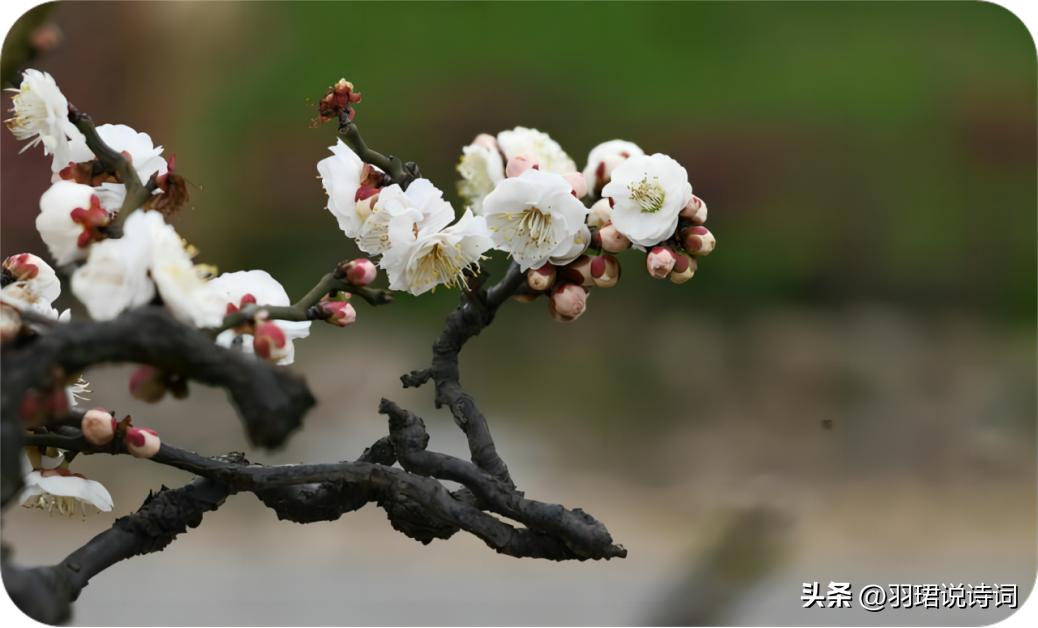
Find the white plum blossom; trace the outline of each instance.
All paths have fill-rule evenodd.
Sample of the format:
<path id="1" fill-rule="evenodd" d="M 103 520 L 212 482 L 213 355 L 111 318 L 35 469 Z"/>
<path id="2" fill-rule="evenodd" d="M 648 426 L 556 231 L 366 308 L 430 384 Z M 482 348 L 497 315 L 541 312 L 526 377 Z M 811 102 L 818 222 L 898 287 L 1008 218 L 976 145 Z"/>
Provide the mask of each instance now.
<path id="1" fill-rule="evenodd" d="M 483 200 L 505 177 L 504 163 L 496 139 L 489 135 L 481 134 L 473 143 L 463 148 L 463 154 L 457 169 L 463 178 L 458 185 L 459 195 L 465 198 L 475 215 L 482 215 Z"/>
<path id="2" fill-rule="evenodd" d="M 603 188 L 602 195 L 612 199 L 614 204 L 611 214 L 612 225 L 634 244 L 646 247 L 652 246 L 671 236 L 676 229 L 680 213 L 692 197 L 692 190 L 685 168 L 668 156 L 658 153 L 651 156 L 639 156 L 628 159 L 614 169 L 611 182 Z"/>
<path id="3" fill-rule="evenodd" d="M 209 285 L 214 289 L 223 301 L 226 314 L 236 311 L 246 304 L 255 303 L 260 305 L 281 306 L 291 305 L 287 292 L 270 274 L 262 270 L 252 270 L 223 274 L 209 281 Z M 272 320 L 284 333 L 289 340 L 308 337 L 310 330 L 311 321 L 284 321 Z M 216 339 L 217 344 L 229 348 L 239 334 L 236 330 L 230 328 L 220 333 Z M 240 334 L 243 336 L 241 345 L 243 352 L 249 354 L 254 353 L 252 334 Z M 294 346 L 292 351 L 277 363 L 281 365 L 291 364 L 294 360 Z"/>
<path id="4" fill-rule="evenodd" d="M 372 255 L 383 253 L 405 241 L 412 241 L 420 231 L 438 231 L 450 223 L 454 218 L 454 211 L 449 202 L 442 199 L 442 191 L 438 189 L 427 179 L 415 179 L 405 191 L 396 183 L 381 189 L 376 204 L 362 226 L 357 242 L 361 250 Z M 397 233 L 407 233 L 409 240 L 391 240 L 391 224 L 395 224 Z"/>
<path id="5" fill-rule="evenodd" d="M 53 155 L 52 169 L 55 173 L 65 167 L 72 158 L 72 153 L 69 141 L 70 136 L 79 141 L 84 141 L 82 135 L 68 119 L 68 102 L 49 73 L 28 69 L 23 72 L 21 88 L 5 90 L 16 92 L 12 99 L 14 116 L 4 121 L 18 140 L 32 140 L 22 148 L 22 152 L 42 142 L 45 155 Z"/>
<path id="6" fill-rule="evenodd" d="M 390 289 L 407 291 L 414 295 L 419 295 L 443 283 L 451 287 L 464 281 L 463 270 L 473 264 L 478 264 L 484 252 L 493 246 L 493 241 L 489 236 L 484 217 L 474 216 L 471 209 L 467 209 L 457 223 L 441 230 L 442 224 L 432 222 L 414 232 L 403 222 L 394 220 L 390 224 L 392 248 L 385 252 L 380 265 L 385 269 L 390 280 Z"/>
<path id="7" fill-rule="evenodd" d="M 96 128 L 98 135 L 106 144 L 117 152 L 129 154 L 133 166 L 142 184 L 147 182 L 152 175 L 160 176 L 168 172 L 167 162 L 161 156 L 164 147 L 155 147 L 151 138 L 147 133 L 139 133 L 129 126 L 105 124 Z M 118 183 L 106 182 L 94 188 L 102 207 L 112 213 L 119 212 L 126 194 L 126 185 Z M 91 161 L 96 157 L 87 146 L 84 138 L 71 140 L 71 163 L 79 163 Z M 57 173 L 51 179 L 56 181 L 61 179 L 61 175 Z M 158 189 L 153 194 L 161 194 Z"/>
<path id="8" fill-rule="evenodd" d="M 110 214 L 100 207 L 100 200 L 90 186 L 77 184 L 69 181 L 59 181 L 51 186 L 42 196 L 40 202 L 41 213 L 37 216 L 36 225 L 41 237 L 59 266 L 87 257 L 89 244 L 104 237 L 98 232 L 98 227 L 105 225 L 110 221 Z"/>
<path id="9" fill-rule="evenodd" d="M 61 293 L 60 283 L 53 268 L 42 259 L 34 255 L 26 253 L 8 258 L 3 264 L 5 268 L 12 272 L 16 280 L 0 290 L 0 299 L 5 304 L 22 312 L 31 311 L 53 320 L 68 322 L 71 313 L 67 310 L 60 314 L 52 305 Z"/>
<path id="10" fill-rule="evenodd" d="M 365 217 L 356 212 L 356 196 L 367 175 L 366 164 L 340 138 L 336 145 L 329 149 L 334 155 L 318 162 L 317 168 L 328 196 L 328 209 L 336 218 L 340 227 L 347 237 L 355 238 L 359 236 Z"/>
<path id="11" fill-rule="evenodd" d="M 27 457 L 23 452 L 23 469 L 31 469 L 23 478 L 25 486 L 19 497 L 19 501 L 23 507 L 44 509 L 49 512 L 56 508 L 60 514 L 67 514 L 71 517 L 78 502 L 84 515 L 111 511 L 114 505 L 110 495 L 103 485 L 60 467 L 64 456 L 60 454 L 56 457 L 40 456 L 40 468 L 34 470 Z"/>
<path id="12" fill-rule="evenodd" d="M 125 310 L 147 304 L 155 297 L 156 288 L 147 272 L 151 255 L 151 243 L 149 233 L 137 230 L 139 211 L 127 217 L 127 225 L 133 224 L 134 228 L 122 238 L 105 240 L 92 246 L 88 261 L 74 272 L 71 279 L 71 291 L 86 307 L 91 318 L 99 321 L 112 320 Z"/>
<path id="13" fill-rule="evenodd" d="M 563 266 L 577 259 L 587 248 L 591 240 L 590 231 L 586 224 L 581 224 L 578 232 L 573 236 L 570 247 L 567 250 L 560 252 L 557 249 L 549 259 L 550 264 L 557 266 Z"/>
<path id="14" fill-rule="evenodd" d="M 560 145 L 547 134 L 534 129 L 522 127 L 517 127 L 511 131 L 504 131 L 498 134 L 497 140 L 506 162 L 514 157 L 527 152 L 535 154 L 540 171 L 560 174 L 564 174 L 577 171 L 576 163 L 564 152 Z"/>
<path id="15" fill-rule="evenodd" d="M 585 220 L 589 210 L 572 195 L 572 187 L 561 175 L 537 170 L 528 170 L 520 176 L 506 179 L 485 199 L 484 214 L 496 248 L 509 252 L 520 265 L 522 271 L 543 266 L 551 257 L 568 258 L 579 245 L 578 238 L 587 243 Z"/>
<path id="16" fill-rule="evenodd" d="M 641 148 L 632 142 L 621 140 L 611 140 L 598 145 L 592 149 L 588 157 L 588 161 L 583 173 L 589 191 L 600 191 L 611 179 L 611 173 L 617 166 L 630 157 L 643 156 L 644 152 Z"/>

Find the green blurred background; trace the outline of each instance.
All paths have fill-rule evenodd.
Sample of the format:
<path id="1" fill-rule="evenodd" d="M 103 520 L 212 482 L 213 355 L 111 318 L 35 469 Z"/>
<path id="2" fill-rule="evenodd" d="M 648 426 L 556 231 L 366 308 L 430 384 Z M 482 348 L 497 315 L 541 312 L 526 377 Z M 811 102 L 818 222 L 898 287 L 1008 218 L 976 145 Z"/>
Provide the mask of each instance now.
<path id="1" fill-rule="evenodd" d="M 1036 277 L 1036 52 L 1027 28 L 1000 6 L 973 2 L 409 3 L 74 3 L 58 4 L 51 15 L 65 41 L 31 65 L 53 74 L 69 100 L 99 123 L 123 123 L 150 134 L 197 188 L 173 225 L 223 271 L 266 268 L 297 298 L 337 262 L 359 254 L 328 213 L 315 166 L 335 141 L 335 125 L 309 129 L 313 103 L 341 76 L 364 94 L 355 119 L 370 147 L 417 164 L 460 210 L 454 187 L 459 150 L 478 133 L 528 126 L 550 133 L 582 168 L 592 146 L 617 137 L 672 156 L 687 168 L 694 191 L 707 202 L 718 247 L 684 286 L 649 279 L 636 251 L 620 256 L 626 272 L 615 289 L 592 291 L 586 315 L 569 326 L 553 322 L 544 301 L 509 305 L 463 355 L 463 382 L 486 414 L 519 484 L 530 497 L 583 508 L 602 519 L 632 554 L 625 563 L 526 566 L 457 538 L 425 548 L 394 534 L 373 506 L 338 523 L 292 526 L 240 497 L 164 553 L 115 567 L 98 578 L 126 578 L 198 545 L 197 563 L 227 544 L 206 537 L 206 528 L 268 525 L 271 542 L 290 545 L 306 534 L 339 535 L 345 526 L 398 559 L 353 557 L 385 583 L 439 551 L 435 568 L 459 578 L 490 574 L 502 583 L 501 603 L 456 609 L 435 586 L 421 608 L 364 615 L 379 591 L 354 582 L 348 605 L 253 599 L 228 607 L 226 591 L 210 600 L 172 567 L 170 581 L 199 606 L 152 623 L 691 623 L 990 623 L 1006 613 L 803 615 L 798 607 L 802 581 L 861 577 L 1010 581 L 1029 592 L 1035 571 Z M 297 368 L 308 375 L 321 405 L 285 453 L 247 452 L 266 462 L 353 458 L 385 430 L 374 410 L 384 394 L 427 416 L 437 449 L 465 452 L 460 433 L 431 404 L 429 391 L 400 392 L 395 376 L 427 363 L 429 346 L 459 295 L 439 290 L 374 311 L 360 304 L 356 326 L 342 330 L 315 324 L 311 338 L 297 343 Z M 125 367 L 90 374 L 97 402 L 146 417 L 172 442 L 212 455 L 245 446 L 221 394 L 198 389 L 187 403 L 138 408 L 125 394 Z M 47 253 L 33 227 L 40 195 L 49 184 L 49 159 L 2 133 L 1 253 Z M 747 507 L 781 513 L 760 565 L 714 590 L 697 608 L 718 607 L 704 619 L 679 614 L 683 582 L 726 582 L 724 538 Z M 183 483 L 182 473 L 142 468 L 134 492 L 119 489 L 126 461 L 87 460 L 92 477 L 109 477 L 118 515 L 130 511 L 154 482 Z M 56 561 L 72 547 L 31 543 L 41 512 L 16 512 L 4 523 L 23 563 Z M 242 542 L 234 574 L 289 572 L 300 563 L 339 565 L 319 549 L 262 561 Z M 117 610 L 94 585 L 82 595 L 79 622 L 148 622 Z M 84 523 L 46 522 L 87 539 L 106 525 L 103 516 Z M 521 612 L 510 606 L 508 591 L 538 603 Z M 485 266 L 499 278 L 507 264 L 500 253 Z M 66 290 L 58 305 L 86 315 Z"/>

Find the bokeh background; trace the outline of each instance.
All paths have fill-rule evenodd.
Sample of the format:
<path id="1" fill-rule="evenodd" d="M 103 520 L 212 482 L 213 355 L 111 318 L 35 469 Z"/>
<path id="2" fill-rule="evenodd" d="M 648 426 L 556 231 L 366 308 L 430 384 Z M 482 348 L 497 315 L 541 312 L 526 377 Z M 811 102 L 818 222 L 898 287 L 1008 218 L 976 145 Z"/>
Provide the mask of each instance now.
<path id="1" fill-rule="evenodd" d="M 251 495 L 237 496 L 162 553 L 118 564 L 95 578 L 76 605 L 76 624 L 139 625 L 621 625 L 625 624 L 980 625 L 1005 617 L 1009 610 L 921 611 L 801 610 L 803 582 L 900 583 L 1015 583 L 1023 601 L 1036 580 L 1036 544 L 1036 51 L 1026 28 L 1005 9 L 985 3 L 78 3 L 59 3 L 50 16 L 65 38 L 31 65 L 54 75 L 69 100 L 100 123 L 123 123 L 150 134 L 194 185 L 191 206 L 172 219 L 179 232 L 224 272 L 263 267 L 298 298 L 338 261 L 358 255 L 327 210 L 315 166 L 335 141 L 335 126 L 308 129 L 315 101 L 341 76 L 364 94 L 356 119 L 370 147 L 413 161 L 454 202 L 459 150 L 477 134 L 525 125 L 549 132 L 582 167 L 595 144 L 618 137 L 677 158 L 710 208 L 709 226 L 720 243 L 690 282 L 680 286 L 648 278 L 638 252 L 621 255 L 626 274 L 614 289 L 593 291 L 587 314 L 571 325 L 554 323 L 544 301 L 509 304 L 462 355 L 463 383 L 480 405 L 520 488 L 533 498 L 587 509 L 631 552 L 626 560 L 562 564 L 503 558 L 464 534 L 425 547 L 393 531 L 374 504 L 334 522 L 305 525 L 280 522 Z M 425 417 L 435 450 L 465 456 L 465 438 L 425 389 L 402 391 L 397 376 L 428 364 L 431 343 L 459 294 L 440 290 L 374 310 L 359 304 L 357 324 L 344 330 L 316 323 L 292 367 L 306 375 L 320 403 L 283 452 L 252 450 L 222 392 L 194 386 L 188 401 L 145 406 L 127 396 L 128 364 L 88 371 L 95 401 L 156 429 L 170 442 L 211 456 L 235 449 L 262 463 L 350 460 L 387 431 L 377 400 L 387 396 Z M 105 483 L 116 502 L 114 513 L 71 521 L 17 508 L 4 515 L 3 539 L 23 564 L 51 564 L 141 504 L 149 489 L 190 481 L 182 472 L 127 459 L 80 458 L 73 469 Z M 50 164 L 38 148 L 24 153 L 6 130 L 0 141 L 1 254 L 47 253 L 33 227 Z M 67 289 L 56 305 L 86 316 Z M 499 278 L 507 263 L 499 253 L 485 267 Z"/>

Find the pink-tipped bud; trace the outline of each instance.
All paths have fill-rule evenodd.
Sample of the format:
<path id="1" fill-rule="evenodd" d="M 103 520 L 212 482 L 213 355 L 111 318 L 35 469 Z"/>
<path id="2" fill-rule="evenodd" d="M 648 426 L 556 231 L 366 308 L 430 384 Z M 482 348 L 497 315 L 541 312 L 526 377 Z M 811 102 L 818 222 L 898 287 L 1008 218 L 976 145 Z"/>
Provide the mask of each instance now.
<path id="1" fill-rule="evenodd" d="M 592 274 L 592 258 L 587 255 L 581 255 L 572 262 L 563 267 L 560 271 L 562 278 L 566 281 L 584 287 L 589 287 L 594 285 Z"/>
<path id="2" fill-rule="evenodd" d="M 164 373 L 153 367 L 144 365 L 138 368 L 130 377 L 129 386 L 130 395 L 137 399 L 149 403 L 155 403 L 162 399 L 167 390 Z"/>
<path id="3" fill-rule="evenodd" d="M 651 276 L 657 279 L 665 279 L 675 266 L 677 259 L 677 255 L 670 249 L 666 247 L 655 247 L 648 255 L 646 259 L 646 266 L 648 271 Z"/>
<path id="4" fill-rule="evenodd" d="M 682 254 L 678 256 L 677 260 L 673 269 L 668 277 L 674 284 L 680 284 L 685 282 L 692 278 L 697 268 L 697 263 L 695 259 L 687 255 Z"/>
<path id="5" fill-rule="evenodd" d="M 340 327 L 344 327 L 355 322 L 356 318 L 356 312 L 351 304 L 341 301 L 323 301 L 319 304 L 325 313 L 329 313 L 329 317 L 324 319 L 327 323 Z"/>
<path id="6" fill-rule="evenodd" d="M 613 253 L 617 253 L 631 247 L 631 241 L 616 229 L 611 222 L 606 222 L 600 230 L 599 233 L 600 242 L 603 250 Z"/>
<path id="7" fill-rule="evenodd" d="M 473 140 L 472 145 L 483 148 L 490 151 L 499 151 L 498 142 L 494 136 L 485 133 L 481 133 Z"/>
<path id="8" fill-rule="evenodd" d="M 84 437 L 90 444 L 97 445 L 105 445 L 113 439 L 117 425 L 114 417 L 102 408 L 94 408 L 86 412 L 81 422 L 81 430 Z"/>
<path id="9" fill-rule="evenodd" d="M 24 253 L 7 258 L 3 263 L 2 266 L 13 274 L 15 281 L 25 281 L 33 279 L 39 274 L 41 259 L 35 255 Z"/>
<path id="10" fill-rule="evenodd" d="M 684 229 L 680 233 L 684 245 L 688 252 L 695 256 L 708 255 L 715 247 L 716 241 L 713 235 L 705 227 L 699 226 L 696 226 Z"/>
<path id="11" fill-rule="evenodd" d="M 589 210 L 589 214 L 587 220 L 588 227 L 595 227 L 601 229 L 606 223 L 610 222 L 612 209 L 608 199 L 603 198 L 593 204 Z"/>
<path id="12" fill-rule="evenodd" d="M 614 257 L 607 254 L 592 258 L 591 272 L 594 285 L 601 288 L 606 288 L 611 287 L 617 283 L 620 277 L 621 271 L 619 261 Z"/>
<path id="13" fill-rule="evenodd" d="M 556 267 L 550 263 L 546 263 L 541 267 L 536 269 L 530 268 L 527 272 L 527 281 L 531 289 L 539 291 L 549 290 L 556 280 L 557 272 Z"/>
<path id="14" fill-rule="evenodd" d="M 293 348 L 292 343 L 274 321 L 267 321 L 256 328 L 254 337 L 253 346 L 255 353 L 268 362 L 276 363 L 290 354 Z"/>
<path id="15" fill-rule="evenodd" d="M 507 164 L 506 169 L 506 174 L 508 178 L 517 177 L 529 169 L 539 169 L 538 163 L 535 155 L 529 152 L 525 152 L 510 159 Z"/>
<path id="16" fill-rule="evenodd" d="M 549 309 L 553 317 L 560 322 L 571 322 L 577 318 L 585 311 L 588 292 L 585 288 L 574 284 L 565 284 L 553 290 L 549 303 Z"/>
<path id="17" fill-rule="evenodd" d="M 680 217 L 691 221 L 697 225 L 701 225 L 707 220 L 707 208 L 705 203 L 693 194 L 690 200 L 680 213 Z"/>
<path id="18" fill-rule="evenodd" d="M 147 428 L 138 428 L 132 427 L 127 430 L 125 440 L 126 448 L 132 456 L 145 459 L 153 457 L 159 450 L 161 446 L 161 442 L 155 431 Z"/>
<path id="19" fill-rule="evenodd" d="M 357 286 L 363 287 L 373 282 L 377 275 L 377 271 L 375 266 L 368 258 L 359 258 L 352 261 L 352 266 L 348 267 L 346 271 L 346 279 L 351 283 Z"/>
<path id="20" fill-rule="evenodd" d="M 587 186 L 583 174 L 578 172 L 573 172 L 562 175 L 571 186 L 573 189 L 574 196 L 579 199 L 583 198 L 587 193 Z"/>

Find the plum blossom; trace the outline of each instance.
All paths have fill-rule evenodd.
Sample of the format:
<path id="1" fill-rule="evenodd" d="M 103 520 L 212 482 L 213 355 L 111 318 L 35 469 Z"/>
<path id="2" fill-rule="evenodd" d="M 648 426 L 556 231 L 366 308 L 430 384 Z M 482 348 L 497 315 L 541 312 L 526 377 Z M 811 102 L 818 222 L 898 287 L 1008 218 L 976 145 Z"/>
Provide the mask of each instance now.
<path id="1" fill-rule="evenodd" d="M 473 216 L 471 209 L 467 209 L 456 224 L 443 228 L 439 220 L 431 220 L 423 227 L 413 226 L 414 230 L 406 223 L 394 220 L 390 225 L 392 248 L 385 252 L 379 265 L 387 271 L 390 282 L 390 289 L 407 291 L 414 295 L 419 295 L 442 283 L 451 287 L 464 281 L 462 270 L 482 260 L 482 254 L 493 246 L 493 241 L 489 236 L 484 216 Z"/>
<path id="2" fill-rule="evenodd" d="M 40 200 L 41 213 L 36 217 L 36 225 L 41 237 L 59 266 L 87 257 L 89 244 L 101 240 L 105 237 L 101 229 L 109 223 L 111 215 L 100 206 L 100 200 L 92 187 L 67 181 L 59 181 L 51 186 L 42 196 Z"/>
<path id="3" fill-rule="evenodd" d="M 96 128 L 99 137 L 111 148 L 128 156 L 141 182 L 146 183 L 152 175 L 161 176 L 168 172 L 167 162 L 161 156 L 164 147 L 155 147 L 151 138 L 147 133 L 139 133 L 129 126 L 105 124 Z M 114 177 L 108 177 L 108 180 L 91 182 L 103 208 L 112 213 L 118 212 L 122 206 L 126 193 L 126 186 L 116 181 Z M 75 179 L 74 168 L 75 164 L 93 161 L 95 155 L 87 146 L 84 137 L 74 138 L 70 144 L 72 153 L 69 163 L 61 170 L 53 175 L 52 181 Z M 161 194 L 157 189 L 153 194 Z M 79 184 L 85 181 L 76 179 Z"/>
<path id="4" fill-rule="evenodd" d="M 506 161 L 511 159 L 523 153 L 532 153 L 535 157 L 541 171 L 560 174 L 578 171 L 576 165 L 573 161 L 563 150 L 560 145 L 547 134 L 534 129 L 516 126 L 515 130 L 499 132 L 497 140 Z"/>
<path id="5" fill-rule="evenodd" d="M 368 212 L 362 214 L 358 212 L 359 201 L 369 197 L 375 190 L 370 185 L 373 172 L 381 180 L 381 172 L 371 166 L 364 163 L 340 138 L 336 145 L 329 148 L 333 156 L 320 161 L 317 166 L 324 187 L 329 197 L 327 207 L 336 218 L 340 227 L 348 238 L 358 238 Z"/>
<path id="6" fill-rule="evenodd" d="M 481 134 L 469 145 L 464 147 L 462 158 L 456 169 L 463 178 L 458 184 L 458 192 L 466 201 L 475 215 L 482 215 L 483 200 L 505 177 L 504 164 L 496 138 L 487 134 Z"/>
<path id="7" fill-rule="evenodd" d="M 0 299 L 4 304 L 21 312 L 32 311 L 42 316 L 63 322 L 68 322 L 71 312 L 67 310 L 60 314 L 52 305 L 61 293 L 60 283 L 53 268 L 43 260 L 35 255 L 25 253 L 10 257 L 3 262 L 3 268 L 12 275 L 15 281 L 0 289 Z"/>
<path id="8" fill-rule="evenodd" d="M 249 302 L 261 305 L 280 306 L 292 305 L 283 286 L 264 270 L 252 270 L 223 274 L 209 281 L 209 285 L 219 296 L 228 314 L 238 310 Z M 310 331 L 311 321 L 293 321 L 271 320 L 285 335 L 289 340 L 308 337 Z M 241 347 L 243 352 L 249 354 L 253 353 L 253 335 L 229 328 L 218 335 L 215 341 L 221 346 L 230 348 L 237 335 L 243 335 Z M 294 347 L 287 355 L 279 359 L 277 363 L 283 365 L 291 364 L 294 360 Z"/>
<path id="9" fill-rule="evenodd" d="M 680 213 L 692 198 L 692 190 L 685 168 L 668 156 L 658 153 L 651 156 L 636 156 L 626 160 L 612 171 L 612 180 L 602 189 L 602 195 L 613 200 L 611 220 L 616 229 L 633 243 L 645 247 L 653 246 L 672 235 L 676 229 Z"/>
<path id="10" fill-rule="evenodd" d="M 606 184 L 610 183 L 612 171 L 630 157 L 643 156 L 644 152 L 634 143 L 622 140 L 611 140 L 598 145 L 592 149 L 588 157 L 588 161 L 583 173 L 588 189 L 593 193 L 600 192 Z"/>
<path id="11" fill-rule="evenodd" d="M 59 466 L 63 461 L 63 454 L 56 457 L 40 456 L 40 467 L 33 469 L 23 477 L 25 486 L 18 499 L 23 507 L 41 509 L 49 512 L 56 508 L 60 514 L 67 514 L 71 517 L 78 502 L 84 515 L 111 511 L 114 505 L 110 495 L 103 485 L 98 482 L 90 480 L 79 474 L 75 474 Z M 23 466 L 31 468 L 28 457 L 23 455 Z"/>
<path id="12" fill-rule="evenodd" d="M 438 231 L 454 220 L 454 211 L 449 202 L 442 199 L 442 191 L 438 189 L 427 179 L 416 179 L 404 190 L 396 183 L 380 190 L 377 202 L 361 228 L 357 242 L 360 249 L 372 255 L 384 253 L 402 243 L 412 242 L 420 231 L 433 232 Z M 391 232 L 396 233 L 398 237 L 394 240 Z M 387 266 L 380 264 L 383 269 Z"/>
<path id="13" fill-rule="evenodd" d="M 14 116 L 4 122 L 18 140 L 32 140 L 21 149 L 20 153 L 40 143 L 44 146 L 44 155 L 53 155 L 52 170 L 56 172 L 65 167 L 72 158 L 69 137 L 77 141 L 85 141 L 82 135 L 68 119 L 68 101 L 56 84 L 50 74 L 32 69 L 28 69 L 23 72 L 23 78 L 20 89 L 7 89 L 16 93 L 12 98 Z"/>
<path id="14" fill-rule="evenodd" d="M 560 263 L 578 257 L 590 239 L 585 222 L 588 210 L 573 194 L 572 186 L 560 175 L 539 170 L 528 170 L 520 176 L 504 180 L 484 201 L 484 214 L 496 248 L 509 252 L 520 265 L 521 271 L 540 267 L 554 257 Z"/>

